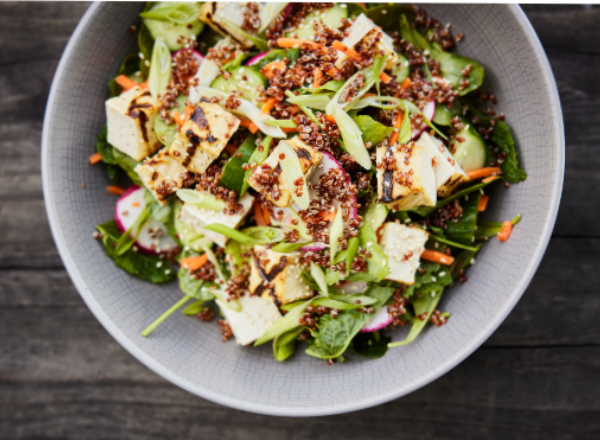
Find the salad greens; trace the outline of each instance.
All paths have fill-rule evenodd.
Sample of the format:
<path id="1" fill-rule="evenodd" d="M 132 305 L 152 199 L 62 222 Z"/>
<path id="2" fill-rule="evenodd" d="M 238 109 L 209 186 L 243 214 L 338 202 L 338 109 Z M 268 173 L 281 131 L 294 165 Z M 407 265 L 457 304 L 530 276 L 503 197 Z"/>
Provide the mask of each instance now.
<path id="1" fill-rule="evenodd" d="M 483 87 L 485 68 L 475 60 L 455 52 L 456 41 L 446 27 L 423 11 L 404 4 L 309 4 L 149 2 L 143 10 L 137 37 L 138 50 L 122 59 L 117 75 L 108 83 L 107 124 L 98 136 L 90 163 L 103 162 L 111 184 L 108 191 L 120 196 L 114 219 L 97 226 L 95 235 L 109 258 L 127 273 L 154 284 L 177 280 L 182 296 L 168 300 L 172 305 L 140 333 L 147 337 L 177 311 L 209 321 L 218 307 L 222 318 L 217 320 L 224 340 L 233 336 L 240 345 L 261 345 L 271 341 L 275 361 L 287 361 L 301 348 L 308 355 L 331 363 L 351 360 L 353 355 L 380 359 L 389 349 L 412 343 L 432 321 L 437 327 L 448 322 L 449 313 L 443 313 L 442 293 L 455 282 L 466 281 L 465 273 L 484 243 L 496 236 L 504 242 L 521 218 L 498 222 L 485 219 L 488 200 L 500 196 L 487 187 L 500 180 L 515 184 L 528 178 L 518 161 L 518 146 L 506 121 L 481 103 L 496 100 Z M 399 341 L 392 328 L 401 325 L 411 326 L 406 337 Z M 267 30 L 276 18 L 283 26 L 283 34 Z M 335 32 L 323 33 L 322 26 L 334 27 Z"/>

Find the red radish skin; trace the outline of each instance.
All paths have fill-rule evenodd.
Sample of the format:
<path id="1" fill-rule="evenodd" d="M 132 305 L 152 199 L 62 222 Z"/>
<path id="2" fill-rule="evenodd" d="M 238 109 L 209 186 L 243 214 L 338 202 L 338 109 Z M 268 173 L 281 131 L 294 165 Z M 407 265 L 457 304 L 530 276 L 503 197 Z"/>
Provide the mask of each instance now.
<path id="1" fill-rule="evenodd" d="M 289 3 L 283 11 L 282 14 L 283 20 L 287 19 L 292 12 L 293 8 L 293 3 Z"/>
<path id="2" fill-rule="evenodd" d="M 367 333 L 376 331 L 384 328 L 393 322 L 393 320 L 388 313 L 387 306 L 383 306 L 382 308 L 377 311 L 371 319 L 364 326 L 360 331 L 360 333 Z"/>
<path id="3" fill-rule="evenodd" d="M 431 101 L 426 104 L 424 110 L 423 108 L 423 113 L 426 118 L 430 121 L 434 118 L 435 110 L 436 106 L 435 101 Z M 413 129 L 411 132 L 411 140 L 415 140 L 419 138 L 422 133 L 428 128 L 424 123 L 421 128 L 417 129 Z"/>
<path id="4" fill-rule="evenodd" d="M 172 55 L 172 59 L 174 59 L 178 53 L 182 52 L 183 51 L 191 51 L 193 55 L 193 57 L 198 64 L 198 66 L 201 64 L 204 59 L 204 56 L 199 52 L 195 50 L 187 48 L 186 48 L 175 51 Z"/>
<path id="5" fill-rule="evenodd" d="M 135 244 L 139 251 L 146 254 L 153 255 L 164 253 L 169 253 L 175 251 L 178 247 L 177 243 L 169 236 L 167 228 L 161 223 L 149 218 L 146 222 L 139 234 Z M 123 194 L 119 199 L 115 207 L 115 219 L 117 227 L 122 234 L 133 225 L 146 206 L 144 199 L 145 189 L 133 184 Z"/>
<path id="6" fill-rule="evenodd" d="M 247 66 L 251 66 L 258 63 L 258 62 L 268 54 L 268 52 L 263 52 L 251 58 L 246 64 Z"/>

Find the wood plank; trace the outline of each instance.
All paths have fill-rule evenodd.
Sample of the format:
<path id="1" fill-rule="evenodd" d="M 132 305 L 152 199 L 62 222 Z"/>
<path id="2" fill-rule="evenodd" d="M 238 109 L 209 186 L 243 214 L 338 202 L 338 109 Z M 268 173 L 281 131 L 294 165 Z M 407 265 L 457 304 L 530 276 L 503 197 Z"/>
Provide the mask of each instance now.
<path id="1" fill-rule="evenodd" d="M 14 380 L 0 382 L 0 438 L 31 438 L 142 439 L 184 438 L 265 440 L 286 438 L 303 439 L 387 439 L 392 438 L 451 439 L 491 438 L 498 439 L 596 439 L 600 434 L 600 408 L 595 397 L 600 393 L 600 347 L 582 347 L 566 349 L 481 349 L 456 369 L 430 385 L 408 396 L 377 407 L 349 414 L 313 419 L 277 418 L 249 414 L 219 406 L 195 397 L 159 379 L 149 382 L 132 374 L 125 380 L 114 380 L 100 372 L 83 380 L 74 379 L 66 382 L 54 380 L 22 381 Z"/>

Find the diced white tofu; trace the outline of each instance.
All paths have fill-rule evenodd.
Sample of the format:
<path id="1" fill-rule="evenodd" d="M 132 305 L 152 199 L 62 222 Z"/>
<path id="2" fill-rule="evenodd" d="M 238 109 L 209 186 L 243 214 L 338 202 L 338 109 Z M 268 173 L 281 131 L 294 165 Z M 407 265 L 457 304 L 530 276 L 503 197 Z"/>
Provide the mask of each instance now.
<path id="1" fill-rule="evenodd" d="M 382 229 L 381 247 L 388 258 L 390 271 L 385 279 L 394 281 L 408 285 L 414 284 L 415 280 L 415 272 L 419 266 L 420 262 L 420 256 L 424 249 L 429 236 L 427 232 L 416 227 L 409 227 L 405 225 L 392 222 L 387 222 Z"/>
<path id="2" fill-rule="evenodd" d="M 200 10 L 199 20 L 207 24 L 217 32 L 224 36 L 230 35 L 236 41 L 246 48 L 252 48 L 254 44 L 241 30 L 244 20 L 244 15 L 248 2 L 204 2 Z M 253 2 L 258 8 L 258 17 L 260 20 L 259 34 L 268 28 L 275 18 L 277 18 L 283 9 L 287 6 L 287 2 Z"/>
<path id="3" fill-rule="evenodd" d="M 247 293 L 238 300 L 243 309 L 239 312 L 233 311 L 225 306 L 222 301 L 218 300 L 216 302 L 224 316 L 227 320 L 235 337 L 236 341 L 239 345 L 247 345 L 260 338 L 271 325 L 281 318 L 281 314 L 274 303 L 256 296 L 251 296 Z"/>
<path id="4" fill-rule="evenodd" d="M 364 14 L 360 14 L 354 21 L 352 25 L 347 29 L 348 34 L 341 42 L 348 47 L 353 48 L 359 43 L 372 31 L 377 28 L 382 34 L 381 39 L 378 45 L 379 49 L 384 51 L 387 57 L 386 62 L 386 68 L 391 68 L 397 62 L 398 58 L 394 49 L 392 38 L 377 26 Z M 338 58 L 336 62 L 336 67 L 341 68 L 343 61 L 347 56 L 339 50 L 338 52 Z"/>
<path id="5" fill-rule="evenodd" d="M 464 182 L 470 180 L 466 174 L 443 143 L 443 142 L 433 137 L 425 131 L 414 144 L 426 149 L 432 157 L 432 164 L 434 168 L 436 179 L 437 196 L 440 198 L 445 198 L 451 195 L 454 190 Z"/>
<path id="6" fill-rule="evenodd" d="M 304 267 L 299 261 L 301 253 L 297 252 L 288 253 L 284 254 L 275 252 L 263 246 L 254 246 L 254 254 L 251 264 L 251 272 L 249 282 L 249 288 L 251 293 L 273 302 L 279 306 L 295 301 L 312 297 L 314 294 L 312 290 L 303 280 L 300 275 Z"/>
<path id="7" fill-rule="evenodd" d="M 145 186 L 149 189 L 162 206 L 166 204 L 169 197 L 179 189 L 190 186 L 194 181 L 191 173 L 171 157 L 166 147 L 155 155 L 137 166 L 134 170 L 140 177 Z"/>
<path id="8" fill-rule="evenodd" d="M 195 173 L 203 173 L 220 154 L 239 126 L 240 120 L 217 104 L 201 102 L 191 115 L 189 120 L 184 123 L 169 149 L 171 156 L 187 169 Z"/>
<path id="9" fill-rule="evenodd" d="M 107 141 L 117 149 L 133 158 L 134 160 L 139 161 L 156 152 L 161 146 L 154 130 L 154 120 L 158 112 L 158 104 L 152 97 L 149 91 L 143 90 L 139 87 L 134 87 L 119 96 L 107 100 L 105 104 L 107 120 Z"/>
<path id="10" fill-rule="evenodd" d="M 253 172 L 248 179 L 249 185 L 257 191 L 262 194 L 276 206 L 284 208 L 289 206 L 292 202 L 291 192 L 287 182 L 279 164 L 279 147 L 276 147 L 271 153 L 262 165 L 257 167 Z M 292 147 L 298 156 L 305 180 L 308 181 L 322 157 L 322 153 L 314 149 L 302 141 L 297 136 L 289 140 L 280 142 L 288 142 Z M 264 185 L 266 176 L 270 176 L 275 171 L 278 175 L 275 183 L 269 187 Z"/>
<path id="11" fill-rule="evenodd" d="M 396 210 L 405 210 L 421 206 L 435 206 L 437 201 L 435 172 L 432 165 L 432 157 L 425 148 L 412 144 L 404 145 L 397 144 L 389 146 L 384 145 L 377 147 L 377 179 L 378 201 L 385 204 L 390 208 Z"/>
<path id="12" fill-rule="evenodd" d="M 254 198 L 250 194 L 246 193 L 238 202 L 242 207 L 240 211 L 233 215 L 226 214 L 222 210 L 218 211 L 202 208 L 188 203 L 184 203 L 180 215 L 180 220 L 196 230 L 198 232 L 219 246 L 224 247 L 229 238 L 219 233 L 202 228 L 215 223 L 219 223 L 229 227 L 235 229 L 240 225 L 250 210 L 252 206 Z"/>

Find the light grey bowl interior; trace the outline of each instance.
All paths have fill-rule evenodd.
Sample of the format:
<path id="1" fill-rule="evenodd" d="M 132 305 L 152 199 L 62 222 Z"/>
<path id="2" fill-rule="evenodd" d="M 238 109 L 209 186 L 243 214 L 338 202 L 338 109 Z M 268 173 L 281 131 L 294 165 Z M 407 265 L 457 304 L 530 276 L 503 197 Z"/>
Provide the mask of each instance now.
<path id="1" fill-rule="evenodd" d="M 496 188 L 485 218 L 507 220 L 519 212 L 523 218 L 506 244 L 491 239 L 470 271 L 468 283 L 447 289 L 440 308 L 453 314 L 448 324 L 440 329 L 428 328 L 415 344 L 390 350 L 383 359 L 365 360 L 353 355 L 350 362 L 330 366 L 299 351 L 290 362 L 275 363 L 268 345 L 255 350 L 221 342 L 218 328 L 176 313 L 148 338 L 140 337 L 140 331 L 182 296 L 176 283 L 158 287 L 138 280 L 116 268 L 92 236 L 96 224 L 112 219 L 115 199 L 104 190 L 109 182 L 101 165 L 91 167 L 86 160 L 94 150 L 94 140 L 105 122 L 104 102 L 107 97 L 106 82 L 116 74 L 122 57 L 136 49 L 135 38 L 128 32 L 143 4 L 111 3 L 93 4 L 74 33 L 58 68 L 47 107 L 43 137 L 42 164 L 45 200 L 53 234 L 68 272 L 88 306 L 109 332 L 141 362 L 177 385 L 204 398 L 247 411 L 275 415 L 302 416 L 325 415 L 361 409 L 402 396 L 426 384 L 458 364 L 488 338 L 515 305 L 528 284 L 544 252 L 554 224 L 561 192 L 564 167 L 564 147 L 562 118 L 556 86 L 543 49 L 523 12 L 516 5 L 425 5 L 427 12 L 467 35 L 458 52 L 475 58 L 486 67 L 487 87 L 494 91 L 500 100 L 499 111 L 504 112 L 517 140 L 521 163 L 530 176 L 527 181 L 508 189 Z"/>

